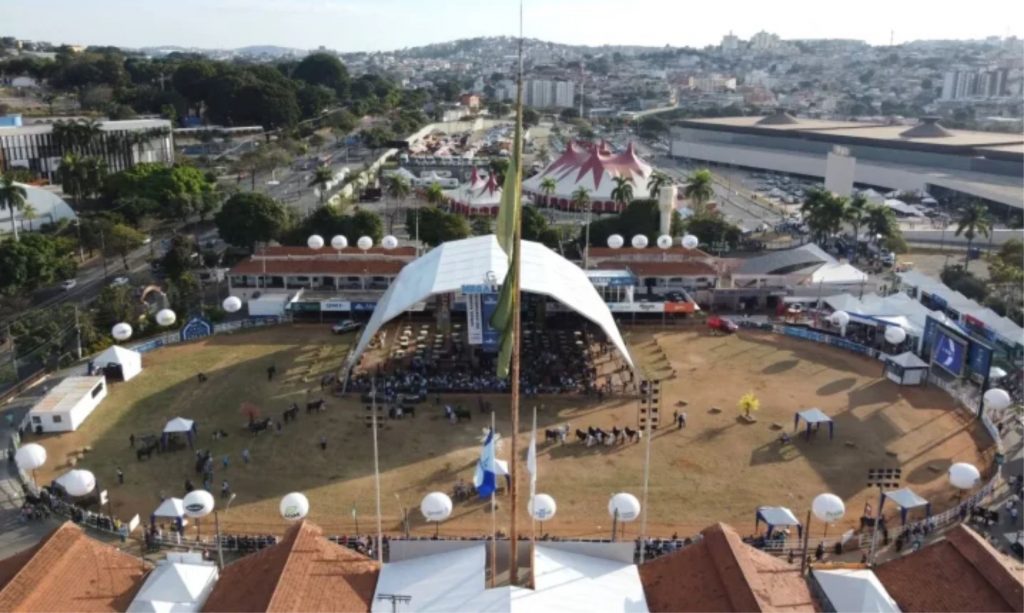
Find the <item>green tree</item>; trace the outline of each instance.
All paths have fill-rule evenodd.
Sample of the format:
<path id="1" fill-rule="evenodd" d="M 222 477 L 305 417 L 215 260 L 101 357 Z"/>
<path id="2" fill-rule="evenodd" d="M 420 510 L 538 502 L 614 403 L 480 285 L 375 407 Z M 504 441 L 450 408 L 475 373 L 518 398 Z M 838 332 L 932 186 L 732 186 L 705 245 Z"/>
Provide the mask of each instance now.
<path id="1" fill-rule="evenodd" d="M 573 211 L 580 212 L 588 211 L 591 203 L 590 194 L 586 188 L 581 186 L 572 192 L 571 201 Z M 625 184 L 626 188 L 629 188 L 630 196 L 630 200 L 632 193 L 631 188 L 629 184 Z M 615 197 L 614 188 L 612 194 L 613 200 Z M 618 184 L 615 188 L 618 189 Z"/>
<path id="2" fill-rule="evenodd" d="M 555 192 L 557 185 L 553 177 L 545 177 L 539 184 L 540 191 L 544 194 L 545 204 L 550 207 L 550 201 L 551 197 Z"/>
<path id="3" fill-rule="evenodd" d="M 971 249 L 973 242 L 977 236 L 989 237 L 992 229 L 992 223 L 989 217 L 987 208 L 979 202 L 973 202 L 962 211 L 957 221 L 956 237 L 962 234 L 967 240 L 967 251 L 964 262 L 965 269 L 969 266 Z"/>
<path id="4" fill-rule="evenodd" d="M 132 288 L 128 286 L 107 286 L 102 289 L 96 304 L 95 320 L 97 324 L 103 328 L 108 329 L 120 322 L 135 323 L 142 311 L 142 304 L 132 297 Z"/>
<path id="5" fill-rule="evenodd" d="M 425 245 L 436 246 L 446 242 L 467 238 L 472 233 L 468 220 L 460 215 L 445 212 L 435 207 L 426 207 L 419 210 L 419 231 L 420 239 Z M 407 213 L 407 227 L 412 227 L 415 222 L 411 217 L 415 212 L 410 209 Z"/>
<path id="6" fill-rule="evenodd" d="M 314 85 L 324 86 L 331 89 L 340 97 L 344 97 L 348 94 L 349 76 L 344 64 L 335 56 L 327 53 L 313 53 L 306 56 L 295 68 L 292 74 L 292 78 Z"/>
<path id="7" fill-rule="evenodd" d="M 34 206 L 30 203 L 26 202 L 23 208 L 22 213 L 22 218 L 29 223 L 29 231 L 33 231 L 33 221 L 38 218 L 38 213 Z"/>
<path id="8" fill-rule="evenodd" d="M 173 280 L 179 279 L 188 271 L 193 268 L 193 264 L 195 261 L 194 255 L 196 252 L 195 244 L 191 237 L 183 235 L 175 235 L 171 240 L 170 246 L 161 260 L 161 266 L 167 277 Z"/>
<path id="9" fill-rule="evenodd" d="M 493 232 L 493 223 L 491 218 L 484 216 L 475 216 L 470 223 L 473 236 L 482 236 L 490 234 Z"/>
<path id="10" fill-rule="evenodd" d="M 327 192 L 327 184 L 332 181 L 334 173 L 329 166 L 320 166 L 315 171 L 312 179 L 309 184 L 310 187 L 314 187 L 318 189 L 320 205 L 323 205 Z"/>
<path id="11" fill-rule="evenodd" d="M 650 176 L 647 183 L 647 188 L 651 198 L 658 198 L 663 187 L 671 184 L 671 179 L 662 172 L 654 171 Z"/>
<path id="12" fill-rule="evenodd" d="M 823 241 L 838 233 L 841 229 L 843 221 L 847 218 L 846 209 L 846 199 L 836 195 L 824 189 L 814 189 L 808 193 L 801 207 L 801 213 L 805 222 L 817 241 Z"/>
<path id="13" fill-rule="evenodd" d="M 18 230 L 14 220 L 15 210 L 21 210 L 26 206 L 27 193 L 24 187 L 15 184 L 14 179 L 8 176 L 4 176 L 0 178 L 0 210 L 6 209 L 9 214 L 9 219 L 15 243 L 19 240 Z"/>
<path id="14" fill-rule="evenodd" d="M 386 178 L 384 182 L 384 192 L 388 198 L 385 209 L 388 223 L 388 232 L 392 233 L 395 219 L 406 199 L 411 192 L 411 188 L 408 182 L 402 177 L 397 175 L 393 175 Z"/>
<path id="15" fill-rule="evenodd" d="M 699 216 L 706 213 L 706 205 L 714 199 L 715 194 L 713 184 L 713 177 L 711 173 L 708 169 L 700 169 L 695 172 L 686 180 L 683 190 L 683 194 L 690 202 L 690 207 L 695 216 Z"/>
<path id="16" fill-rule="evenodd" d="M 58 178 L 61 184 L 61 189 L 67 194 L 71 195 L 72 199 L 77 207 L 81 207 L 83 194 L 85 187 L 85 168 L 77 156 L 72 153 L 67 153 L 62 157 L 58 170 Z"/>
<path id="17" fill-rule="evenodd" d="M 633 186 L 633 181 L 631 177 L 615 176 L 613 178 L 614 186 L 611 192 L 612 200 L 624 208 L 633 200 L 634 193 Z"/>
<path id="18" fill-rule="evenodd" d="M 722 242 L 731 249 L 735 249 L 742 236 L 740 228 L 718 215 L 706 215 L 701 217 L 692 216 L 683 222 L 686 232 L 697 236 L 701 244 L 707 246 Z"/>
<path id="19" fill-rule="evenodd" d="M 646 235 L 651 244 L 655 242 L 659 234 L 660 226 L 660 212 L 656 200 L 650 199 L 640 199 L 631 201 L 620 214 L 591 222 L 589 236 L 590 246 L 604 246 L 607 242 L 607 238 L 613 234 L 620 234 L 629 242 L 632 237 L 638 234 Z M 673 211 L 671 224 L 673 233 L 678 234 L 681 228 L 681 222 L 678 212 Z M 584 244 L 587 233 L 585 227 L 580 236 L 580 244 Z"/>
<path id="20" fill-rule="evenodd" d="M 430 205 L 434 207 L 439 207 L 445 202 L 445 196 L 443 190 L 438 183 L 433 183 L 424 190 L 424 200 Z"/>
<path id="21" fill-rule="evenodd" d="M 276 238 L 287 229 L 289 218 L 287 210 L 278 202 L 263 194 L 250 192 L 236 194 L 229 198 L 214 218 L 221 238 L 232 244 L 245 247 L 252 250 L 256 242 L 265 242 Z"/>
<path id="22" fill-rule="evenodd" d="M 535 109 L 527 108 L 523 110 L 522 116 L 523 126 L 526 127 L 536 126 L 539 122 L 540 117 L 539 113 Z"/>
<path id="23" fill-rule="evenodd" d="M 186 272 L 179 278 L 168 282 L 167 294 L 171 307 L 176 313 L 184 315 L 199 312 L 202 295 L 201 286 L 196 276 L 191 272 Z"/>
<path id="24" fill-rule="evenodd" d="M 211 61 L 197 59 L 188 61 L 178 65 L 172 74 L 171 82 L 175 90 L 183 96 L 195 109 L 195 114 L 200 116 L 202 103 L 209 93 L 210 80 L 216 75 L 216 68 Z"/>
<path id="25" fill-rule="evenodd" d="M 71 253 L 69 242 L 59 240 L 54 237 L 37 233 L 31 233 L 21 237 L 19 241 L 0 241 L 0 291 L 21 290 L 29 291 L 56 280 L 74 276 L 76 268 Z"/>
<path id="26" fill-rule="evenodd" d="M 866 220 L 868 202 L 862 195 L 856 195 L 848 201 L 845 211 L 845 221 L 849 223 L 852 228 L 855 244 L 859 239 L 860 235 L 860 231 Z M 853 254 L 856 256 L 856 246 Z"/>
<path id="27" fill-rule="evenodd" d="M 893 211 L 889 208 L 883 205 L 869 205 L 865 209 L 865 213 L 864 224 L 870 235 L 872 242 L 879 242 L 879 236 L 882 239 L 896 239 L 900 237 L 900 231 L 896 217 Z"/>
<path id="28" fill-rule="evenodd" d="M 114 224 L 105 235 L 105 242 L 109 255 L 117 255 L 121 257 L 124 268 L 127 272 L 130 268 L 127 257 L 129 253 L 142 245 L 145 239 L 145 235 L 130 226 L 123 224 Z"/>

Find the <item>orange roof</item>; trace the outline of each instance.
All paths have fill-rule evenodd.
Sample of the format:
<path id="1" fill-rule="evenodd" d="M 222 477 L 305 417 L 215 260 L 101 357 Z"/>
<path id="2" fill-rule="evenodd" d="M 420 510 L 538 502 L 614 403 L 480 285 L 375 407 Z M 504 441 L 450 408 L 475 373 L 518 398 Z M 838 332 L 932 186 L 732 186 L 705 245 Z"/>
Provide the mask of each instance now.
<path id="1" fill-rule="evenodd" d="M 81 528 L 69 521 L 59 526 L 32 548 L 0 561 L 0 611 L 125 611 L 141 587 L 145 576 L 152 567 L 141 560 L 86 535 Z"/>
<path id="2" fill-rule="evenodd" d="M 343 260 L 317 259 L 271 260 L 255 260 L 251 259 L 239 263 L 230 270 L 230 274 L 237 275 L 245 274 L 250 275 L 270 274 L 285 275 L 368 275 L 380 276 L 389 275 L 397 275 L 405 265 L 403 261 L 391 260 L 355 259 Z"/>
<path id="3" fill-rule="evenodd" d="M 228 612 L 235 611 L 301 611 L 306 612 L 329 611 L 370 611 L 379 572 L 378 563 L 345 547 L 332 543 L 322 536 L 320 528 L 309 522 L 303 521 L 289 529 L 281 542 L 242 559 L 225 568 L 204 607 L 204 611 Z"/>
<path id="4" fill-rule="evenodd" d="M 607 270 L 624 269 L 629 269 L 634 275 L 643 277 L 650 276 L 672 277 L 677 276 L 716 276 L 715 268 L 701 261 L 679 261 L 653 262 L 631 261 L 605 261 L 600 264 L 598 268 Z"/>
<path id="5" fill-rule="evenodd" d="M 1000 553 L 974 531 L 961 525 L 950 530 L 943 539 L 905 556 L 882 564 L 874 569 L 876 575 L 902 611 L 1024 611 L 1024 565 Z"/>
<path id="6" fill-rule="evenodd" d="M 703 530 L 701 541 L 676 552 L 658 558 L 639 567 L 649 611 L 819 611 L 807 583 L 801 575 L 799 565 L 793 565 L 744 543 L 734 529 L 724 524 L 717 524 Z"/>

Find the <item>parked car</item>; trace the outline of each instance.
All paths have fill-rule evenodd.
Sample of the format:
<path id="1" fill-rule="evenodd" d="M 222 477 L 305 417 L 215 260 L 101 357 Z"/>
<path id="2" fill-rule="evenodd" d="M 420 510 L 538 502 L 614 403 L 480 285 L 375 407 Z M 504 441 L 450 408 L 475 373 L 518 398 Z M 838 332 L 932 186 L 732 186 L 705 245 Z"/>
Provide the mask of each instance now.
<path id="1" fill-rule="evenodd" d="M 343 320 L 333 325 L 331 329 L 332 333 L 337 334 L 341 334 L 360 329 L 362 327 L 362 323 L 351 320 Z"/>
<path id="2" fill-rule="evenodd" d="M 67 292 L 77 286 L 77 279 L 67 279 L 60 284 L 62 289 Z"/>
<path id="3" fill-rule="evenodd" d="M 130 279 L 125 276 L 120 276 L 113 279 L 110 284 L 111 287 L 118 287 L 127 285 L 130 283 Z"/>
<path id="4" fill-rule="evenodd" d="M 712 316 L 707 319 L 707 325 L 709 329 L 728 334 L 735 333 L 738 329 L 738 325 L 731 320 L 727 318 L 716 316 Z"/>

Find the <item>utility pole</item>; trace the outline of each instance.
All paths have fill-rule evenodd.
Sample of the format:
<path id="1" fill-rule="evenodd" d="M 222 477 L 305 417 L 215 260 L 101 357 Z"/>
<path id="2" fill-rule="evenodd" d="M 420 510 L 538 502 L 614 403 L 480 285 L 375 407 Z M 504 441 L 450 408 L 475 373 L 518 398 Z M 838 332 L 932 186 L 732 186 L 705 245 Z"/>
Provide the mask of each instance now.
<path id="1" fill-rule="evenodd" d="M 75 323 L 76 335 L 76 339 L 77 359 L 81 360 L 83 356 L 82 350 L 81 333 L 79 315 L 79 310 L 77 302 L 74 306 Z"/>

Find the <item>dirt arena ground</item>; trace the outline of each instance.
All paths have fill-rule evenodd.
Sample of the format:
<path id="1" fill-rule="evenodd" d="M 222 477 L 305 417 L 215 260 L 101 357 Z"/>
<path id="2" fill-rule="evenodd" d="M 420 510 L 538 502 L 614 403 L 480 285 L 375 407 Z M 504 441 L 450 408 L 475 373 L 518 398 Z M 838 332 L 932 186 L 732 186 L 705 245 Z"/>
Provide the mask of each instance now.
<path id="1" fill-rule="evenodd" d="M 802 518 L 815 494 L 831 490 L 847 502 L 846 524 L 853 526 L 867 500 L 877 505 L 877 494 L 866 485 L 868 468 L 902 468 L 902 483 L 931 500 L 936 512 L 955 501 L 945 471 L 955 460 L 989 466 L 990 442 L 980 427 L 955 410 L 945 394 L 929 388 L 902 388 L 882 379 L 879 363 L 835 349 L 768 334 L 712 336 L 703 330 L 658 332 L 636 329 L 626 332 L 632 353 L 646 368 L 676 375 L 664 382 L 662 412 L 667 422 L 675 409 L 688 413 L 688 427 L 680 431 L 664 425 L 653 436 L 649 507 L 649 533 L 689 535 L 717 520 L 731 523 L 744 533 L 752 532 L 755 509 L 760 505 L 786 505 Z M 144 373 L 129 383 L 112 385 L 110 395 L 77 433 L 40 437 L 51 459 L 38 475 L 44 483 L 67 470 L 68 454 L 92 446 L 80 466 L 93 470 L 110 495 L 116 514 L 126 518 L 138 512 L 144 522 L 163 496 L 182 496 L 186 476 L 200 484 L 190 451 L 160 454 L 139 462 L 129 447 L 129 434 L 158 433 L 169 418 L 180 416 L 198 420 L 198 447 L 213 449 L 215 460 L 214 495 L 226 478 L 238 497 L 221 519 L 226 531 L 279 533 L 285 527 L 276 510 L 282 494 L 303 490 L 311 500 L 311 518 L 331 533 L 368 532 L 374 524 L 372 441 L 358 400 L 327 397 L 328 410 L 320 414 L 302 414 L 280 434 L 247 435 L 239 405 L 245 400 L 262 407 L 262 414 L 277 419 L 290 402 L 319 397 L 319 376 L 336 368 L 354 340 L 351 335 L 332 336 L 325 325 L 296 325 L 217 337 L 144 355 Z M 430 534 L 434 529 L 423 524 L 417 507 L 422 496 L 433 489 L 449 492 L 457 479 L 471 480 L 486 416 L 476 412 L 476 396 L 443 398 L 473 408 L 473 422 L 450 425 L 432 401 L 421 406 L 415 419 L 388 422 L 379 435 L 384 530 L 398 532 L 403 509 L 408 507 L 413 533 Z M 565 445 L 539 444 L 539 491 L 552 494 L 558 502 L 557 516 L 543 531 L 562 536 L 602 536 L 610 531 L 607 498 L 616 491 L 641 492 L 644 444 L 592 448 L 573 441 Z M 636 398 L 614 397 L 601 403 L 575 395 L 523 400 L 522 429 L 528 431 L 532 406 L 539 406 L 539 428 L 570 422 L 571 428 L 638 426 Z M 795 435 L 791 445 L 779 444 L 780 431 L 792 433 L 794 411 L 817 406 L 835 419 L 836 437 L 830 443 L 824 430 L 809 441 Z M 490 531 L 489 504 L 475 501 L 457 503 L 452 518 L 441 527 L 444 534 L 475 535 Z M 737 401 L 752 390 L 762 403 L 754 424 L 740 421 Z M 495 396 L 500 434 L 509 435 L 507 398 Z M 507 531 L 508 511 L 500 497 L 497 525 Z M 279 375 L 268 383 L 265 369 L 274 363 Z M 116 485 L 116 467 L 124 469 L 126 484 Z M 213 441 L 214 429 L 225 429 L 230 437 Z M 244 466 L 240 454 L 247 447 L 253 460 Z M 209 375 L 206 384 L 196 382 L 197 372 Z M 319 449 L 320 436 L 328 437 L 327 451 Z M 527 439 L 521 436 L 520 450 L 525 458 Z M 527 488 L 524 462 L 522 488 Z"/>

